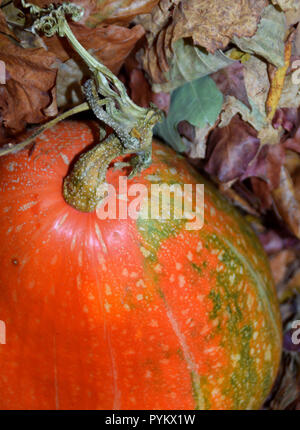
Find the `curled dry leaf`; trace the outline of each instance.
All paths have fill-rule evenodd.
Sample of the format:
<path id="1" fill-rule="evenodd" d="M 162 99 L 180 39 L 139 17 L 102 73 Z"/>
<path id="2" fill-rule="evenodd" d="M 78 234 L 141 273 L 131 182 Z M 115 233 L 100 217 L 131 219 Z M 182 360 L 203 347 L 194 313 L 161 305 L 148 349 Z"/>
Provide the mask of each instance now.
<path id="1" fill-rule="evenodd" d="M 245 85 L 244 76 L 244 65 L 237 61 L 213 74 L 212 73 L 211 77 L 215 82 L 217 86 L 224 96 L 233 96 L 240 101 L 250 108 L 247 92 Z"/>
<path id="2" fill-rule="evenodd" d="M 283 280 L 286 273 L 287 267 L 294 259 L 295 255 L 293 251 L 289 249 L 283 249 L 276 254 L 271 257 L 273 258 L 270 258 L 270 264 L 273 277 L 274 280 L 276 284 L 278 284 Z"/>
<path id="3" fill-rule="evenodd" d="M 1 126 L 11 133 L 20 132 L 27 124 L 40 123 L 47 119 L 50 111 L 52 117 L 57 114 L 55 98 L 54 100 L 52 91 L 55 85 L 56 75 L 57 71 L 55 67 L 56 57 L 42 48 L 34 49 L 25 49 L 18 45 L 12 38 L 0 32 L 0 60 L 5 63 L 6 79 L 6 83 L 0 86 L 0 100 Z"/>
<path id="4" fill-rule="evenodd" d="M 266 182 L 269 190 L 273 190 L 279 186 L 280 176 L 281 169 L 285 159 L 285 151 L 283 145 L 279 144 L 267 144 L 263 145 L 255 158 L 252 163 L 248 165 L 241 178 L 243 180 L 249 177 L 256 177 L 261 179 Z"/>
<path id="5" fill-rule="evenodd" d="M 300 203 L 295 194 L 294 185 L 292 180 L 286 168 L 282 165 L 280 172 L 280 182 L 279 187 L 275 189 L 272 193 L 275 204 L 278 211 L 282 218 L 296 237 L 300 238 Z"/>
<path id="6" fill-rule="evenodd" d="M 90 27 L 94 27 L 100 22 L 104 21 L 108 23 L 115 23 L 126 24 L 130 22 L 137 15 L 150 13 L 154 6 L 156 6 L 159 0 L 94 0 L 90 2 L 96 6 L 90 13 L 85 24 Z"/>
<path id="7" fill-rule="evenodd" d="M 159 0 L 72 0 L 68 1 L 64 0 L 30 0 L 30 3 L 34 4 L 42 8 L 54 3 L 59 4 L 66 2 L 78 4 L 83 7 L 85 12 L 81 22 L 90 27 L 94 27 L 103 22 L 110 23 L 119 23 L 128 24 L 136 15 L 149 13 Z"/>
<path id="8" fill-rule="evenodd" d="M 129 81 L 130 95 L 133 101 L 140 106 L 145 107 L 149 107 L 150 103 L 153 103 L 167 114 L 169 109 L 171 95 L 168 93 L 161 92 L 159 93 L 154 93 L 151 88 L 149 83 L 146 78 L 143 71 L 137 68 L 133 68 L 130 72 Z"/>
<path id="9" fill-rule="evenodd" d="M 203 47 L 210 53 L 214 53 L 219 49 L 225 49 L 234 35 L 252 37 L 256 31 L 262 13 L 268 2 L 264 0 L 240 0 L 233 2 L 229 0 L 213 0 L 209 2 L 205 0 L 163 0 L 153 9 L 152 13 L 138 18 L 137 22 L 141 23 L 146 30 L 148 45 L 143 58 L 143 66 L 154 82 L 165 82 L 164 72 L 168 70 L 170 60 L 172 56 L 172 44 L 181 38 L 192 38 L 194 44 Z"/>
<path id="10" fill-rule="evenodd" d="M 217 127 L 211 134 L 209 138 L 206 171 L 216 177 L 222 182 L 228 182 L 234 180 L 243 176 L 249 164 L 254 158 L 260 146 L 260 143 L 255 129 L 241 119 L 239 115 L 235 115 L 227 126 L 221 128 Z"/>
<path id="11" fill-rule="evenodd" d="M 144 31 L 141 25 L 137 25 L 130 29 L 116 25 L 100 26 L 94 29 L 90 29 L 80 24 L 69 24 L 79 42 L 114 73 L 118 72 L 124 61 L 135 45 L 138 40 L 144 35 Z M 65 40 L 55 36 L 48 38 L 44 37 L 43 39 L 49 50 L 57 56 L 63 62 L 74 56 L 74 52 Z"/>

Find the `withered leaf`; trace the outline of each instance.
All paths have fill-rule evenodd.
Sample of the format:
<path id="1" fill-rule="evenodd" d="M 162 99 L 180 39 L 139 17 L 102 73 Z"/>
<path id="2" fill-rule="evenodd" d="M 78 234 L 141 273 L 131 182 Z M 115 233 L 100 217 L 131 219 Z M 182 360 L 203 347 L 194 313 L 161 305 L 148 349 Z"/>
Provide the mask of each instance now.
<path id="1" fill-rule="evenodd" d="M 63 0 L 56 0 L 55 2 L 52 0 L 31 0 L 30 2 L 40 7 L 47 7 L 51 4 L 71 3 L 77 4 L 83 7 L 85 11 L 84 16 L 81 22 L 86 24 L 89 27 L 94 27 L 103 22 L 128 24 L 136 15 L 149 13 L 153 7 L 157 4 L 159 0 L 71 0 L 67 1 Z"/>
<path id="2" fill-rule="evenodd" d="M 210 75 L 215 82 L 220 91 L 225 95 L 234 96 L 243 103 L 251 109 L 249 102 L 244 80 L 244 65 L 238 61 Z"/>
<path id="3" fill-rule="evenodd" d="M 86 27 L 80 24 L 69 24 L 79 42 L 90 52 L 94 55 L 114 73 L 118 72 L 124 61 L 137 42 L 144 34 L 143 26 L 137 25 L 130 29 L 116 25 L 105 25 L 92 29 Z M 74 52 L 66 40 L 53 35 L 50 39 L 45 37 L 43 39 L 49 50 L 55 54 L 61 61 L 65 61 L 70 58 L 74 57 Z"/>
<path id="4" fill-rule="evenodd" d="M 203 48 L 193 45 L 189 39 L 180 39 L 172 45 L 172 54 L 169 61 L 164 58 L 165 52 L 157 52 L 157 57 L 151 57 L 152 51 L 148 51 L 148 56 L 143 59 L 147 61 L 147 67 L 151 67 L 150 73 L 153 84 L 154 91 L 170 91 L 188 82 L 209 75 L 235 62 L 226 54 L 219 50 L 213 54 L 209 53 Z M 162 69 L 166 71 L 162 75 Z M 167 82 L 160 82 L 163 80 Z"/>
<path id="5" fill-rule="evenodd" d="M 282 165 L 280 172 L 280 182 L 279 187 L 272 191 L 274 201 L 277 209 L 282 218 L 285 222 L 289 228 L 296 237 L 300 238 L 300 203 L 296 196 L 293 182 L 286 168 Z"/>
<path id="6" fill-rule="evenodd" d="M 184 38 L 191 38 L 194 44 L 204 48 L 211 54 L 226 47 L 234 35 L 251 37 L 255 32 L 263 10 L 268 3 L 264 0 L 240 0 L 233 2 L 229 0 L 213 0 L 209 2 L 205 0 L 163 0 L 153 9 L 151 14 L 138 17 L 137 22 L 141 23 L 146 30 L 148 45 L 143 58 L 143 66 L 154 82 L 165 82 L 164 74 L 169 70 L 169 64 L 173 57 L 173 44 L 177 41 Z M 196 75 L 194 79 L 201 77 Z"/>
<path id="7" fill-rule="evenodd" d="M 55 55 L 48 52 L 41 48 L 35 49 L 25 49 L 21 47 L 9 37 L 0 33 L 0 60 L 5 63 L 6 77 L 6 83 L 0 86 L 0 101 L 1 125 L 10 132 L 15 133 L 20 131 L 25 128 L 26 124 L 40 123 L 46 119 L 48 115 L 46 109 L 53 103 L 50 110 L 52 116 L 57 113 L 55 100 L 53 98 L 53 87 L 54 89 L 57 70 L 54 66 L 56 59 Z"/>
<path id="8" fill-rule="evenodd" d="M 94 27 L 100 22 L 104 21 L 108 23 L 114 23 L 127 24 L 137 15 L 150 13 L 154 6 L 156 6 L 159 0 L 95 0 L 91 2 L 95 4 L 95 8 L 91 11 L 85 24 L 90 27 Z"/>
<path id="9" fill-rule="evenodd" d="M 250 164 L 248 166 L 241 178 L 243 180 L 249 177 L 257 177 L 261 179 L 267 183 L 269 190 L 273 190 L 279 186 L 281 168 L 284 162 L 285 158 L 285 152 L 284 148 L 282 144 L 278 143 L 273 145 L 269 144 L 263 145 L 254 161 Z"/>
<path id="10" fill-rule="evenodd" d="M 182 1 L 180 7 L 177 7 L 173 16 L 173 36 L 175 41 L 181 38 L 192 37 L 195 44 L 205 47 L 207 51 L 212 53 L 219 49 L 224 49 L 228 44 L 233 36 L 242 37 L 250 37 L 254 35 L 256 31 L 258 22 L 267 3 L 263 0 L 240 0 L 233 2 L 230 0 L 215 0 L 208 2 L 205 0 L 190 0 L 186 1 Z"/>
<path id="11" fill-rule="evenodd" d="M 220 128 L 218 127 L 214 129 L 209 138 L 207 156 L 208 160 L 205 168 L 207 172 L 215 176 L 222 182 L 229 182 L 242 176 L 245 172 L 249 164 L 254 158 L 259 148 L 260 144 L 256 130 L 241 119 L 239 115 L 235 115 L 227 126 Z"/>
<path id="12" fill-rule="evenodd" d="M 242 51 L 255 54 L 265 59 L 277 67 L 281 67 L 284 66 L 284 43 L 286 32 L 286 23 L 285 14 L 279 11 L 271 5 L 269 5 L 264 9 L 257 31 L 253 37 L 239 37 L 234 35 L 232 40 Z"/>
<path id="13" fill-rule="evenodd" d="M 133 101 L 140 106 L 148 108 L 152 102 L 153 103 L 167 114 L 169 109 L 170 101 L 171 97 L 169 93 L 159 92 L 161 93 L 154 93 L 151 88 L 149 83 L 147 80 L 143 71 L 137 68 L 133 68 L 130 72 L 129 83 L 128 83 L 130 90 L 130 95 Z"/>

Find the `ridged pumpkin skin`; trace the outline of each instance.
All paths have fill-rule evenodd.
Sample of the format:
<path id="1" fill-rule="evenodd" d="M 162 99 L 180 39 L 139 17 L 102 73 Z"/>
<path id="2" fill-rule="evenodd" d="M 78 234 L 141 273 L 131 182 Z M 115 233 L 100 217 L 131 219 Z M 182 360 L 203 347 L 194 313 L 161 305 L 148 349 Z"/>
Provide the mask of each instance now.
<path id="1" fill-rule="evenodd" d="M 205 183 L 205 224 L 201 230 L 189 231 L 179 221 L 140 220 L 100 220 L 96 213 L 81 213 L 66 204 L 62 196 L 62 180 L 68 170 L 69 162 L 94 140 L 90 125 L 79 122 L 63 122 L 45 133 L 30 157 L 28 150 L 0 159 L 0 239 L 1 243 L 0 300 L 0 319 L 6 323 L 6 345 L 0 345 L 0 409 L 234 409 L 259 408 L 270 389 L 277 371 L 281 349 L 280 317 L 266 257 L 252 230 L 242 218 L 183 158 L 167 147 L 154 143 L 152 166 L 128 183 L 143 183 L 148 186 L 158 181 L 183 184 Z M 115 184 L 122 172 L 109 169 L 108 182 Z"/>

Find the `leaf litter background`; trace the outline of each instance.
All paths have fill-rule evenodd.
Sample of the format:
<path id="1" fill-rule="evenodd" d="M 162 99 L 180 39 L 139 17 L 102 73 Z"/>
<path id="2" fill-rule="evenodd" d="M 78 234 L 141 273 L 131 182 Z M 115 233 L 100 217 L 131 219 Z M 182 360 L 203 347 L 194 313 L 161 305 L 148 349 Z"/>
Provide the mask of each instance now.
<path id="1" fill-rule="evenodd" d="M 155 130 L 156 135 L 187 156 L 192 164 L 213 180 L 222 193 L 247 217 L 268 253 L 282 312 L 284 336 L 284 347 L 280 371 L 275 385 L 263 409 L 300 409 L 300 345 L 294 345 L 291 340 L 293 320 L 300 319 L 300 0 L 74 0 L 86 9 L 81 23 L 70 24 L 79 42 L 124 81 L 130 95 L 137 104 L 147 107 L 151 101 L 164 110 L 166 118 Z M 22 140 L 22 132 L 45 122 L 82 101 L 81 86 L 89 72 L 66 43 L 55 36 L 50 39 L 30 33 L 19 1 L 0 0 L 0 145 L 15 144 Z M 42 7 L 52 2 L 48 0 L 31 0 Z"/>

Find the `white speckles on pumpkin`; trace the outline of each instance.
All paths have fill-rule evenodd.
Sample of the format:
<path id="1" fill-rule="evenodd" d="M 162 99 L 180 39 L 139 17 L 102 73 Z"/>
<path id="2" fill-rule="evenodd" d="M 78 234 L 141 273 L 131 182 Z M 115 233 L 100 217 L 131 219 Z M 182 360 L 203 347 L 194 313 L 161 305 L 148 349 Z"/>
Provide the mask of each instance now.
<path id="1" fill-rule="evenodd" d="M 155 321 L 154 319 L 150 321 L 149 326 L 156 328 L 154 327 L 158 327 L 158 323 L 156 319 Z"/>
<path id="2" fill-rule="evenodd" d="M 108 303 L 107 299 L 104 304 L 104 307 L 107 313 L 109 313 L 112 305 Z"/>
<path id="3" fill-rule="evenodd" d="M 24 206 L 20 206 L 18 210 L 21 211 L 25 211 L 34 206 L 39 202 L 36 201 L 30 201 L 32 202 L 27 202 L 29 203 L 22 205 Z"/>
<path id="4" fill-rule="evenodd" d="M 76 278 L 76 282 L 78 290 L 82 290 L 81 289 L 82 284 L 81 277 L 80 273 L 78 273 Z"/>
<path id="5" fill-rule="evenodd" d="M 67 213 L 65 213 L 58 222 L 57 225 L 58 228 L 60 228 L 66 220 L 69 214 Z"/>
<path id="6" fill-rule="evenodd" d="M 269 344 L 265 352 L 264 357 L 265 361 L 270 361 L 272 357 L 271 350 L 271 348 Z"/>
<path id="7" fill-rule="evenodd" d="M 70 162 L 67 156 L 68 155 L 66 155 L 62 153 L 60 153 L 60 155 L 64 163 L 68 166 L 69 166 Z"/>
<path id="8" fill-rule="evenodd" d="M 144 298 L 142 294 L 138 294 L 136 297 L 138 301 L 144 300 L 142 299 Z"/>
<path id="9" fill-rule="evenodd" d="M 202 250 L 203 246 L 201 241 L 199 241 L 197 245 L 196 252 L 200 252 Z"/>
<path id="10" fill-rule="evenodd" d="M 80 250 L 78 256 L 78 263 L 81 268 L 83 263 L 82 256 L 82 250 Z"/>
<path id="11" fill-rule="evenodd" d="M 107 295 L 111 295 L 112 293 L 110 286 L 111 285 L 105 284 L 105 294 Z"/>
<path id="12" fill-rule="evenodd" d="M 129 273 L 128 274 L 128 269 L 126 268 L 124 268 L 122 272 L 122 275 L 126 277 L 128 277 Z"/>
<path id="13" fill-rule="evenodd" d="M 145 283 L 143 279 L 139 279 L 136 283 L 136 286 L 139 287 L 146 288 L 146 287 Z"/>
<path id="14" fill-rule="evenodd" d="M 175 264 L 176 271 L 177 269 L 178 271 L 182 269 L 182 264 L 177 262 Z"/>
<path id="15" fill-rule="evenodd" d="M 179 281 L 179 286 L 180 288 L 184 287 L 184 286 L 186 282 L 185 277 L 183 275 L 179 275 L 178 279 Z"/>
<path id="16" fill-rule="evenodd" d="M 95 300 L 95 296 L 90 292 L 88 295 L 88 299 L 91 301 L 94 301 Z"/>
<path id="17" fill-rule="evenodd" d="M 145 258 L 149 257 L 151 254 L 151 252 L 142 246 L 141 245 L 140 249 L 142 253 Z"/>
<path id="18" fill-rule="evenodd" d="M 193 259 L 193 255 L 191 251 L 189 251 L 187 255 L 187 259 L 190 261 L 194 260 Z"/>
<path id="19" fill-rule="evenodd" d="M 157 273 L 162 273 L 162 266 L 160 264 L 156 264 L 154 268 L 154 271 Z"/>
<path id="20" fill-rule="evenodd" d="M 99 226 L 97 222 L 95 224 L 95 232 L 100 245 L 101 245 L 102 249 L 104 253 L 107 253 L 107 248 L 102 236 L 102 234 Z"/>

